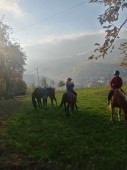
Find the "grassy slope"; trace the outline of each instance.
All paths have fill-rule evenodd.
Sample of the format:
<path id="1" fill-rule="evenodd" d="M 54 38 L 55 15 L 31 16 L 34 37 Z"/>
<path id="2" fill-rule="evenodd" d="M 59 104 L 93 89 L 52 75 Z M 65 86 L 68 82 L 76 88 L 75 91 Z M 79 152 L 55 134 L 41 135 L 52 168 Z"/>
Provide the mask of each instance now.
<path id="1" fill-rule="evenodd" d="M 107 94 L 108 90 L 106 87 L 100 88 L 86 89 L 82 89 L 76 90 L 78 94 L 78 103 L 79 109 L 78 113 L 75 112 L 70 119 L 65 119 L 64 111 L 57 106 L 51 107 L 50 102 L 47 111 L 41 110 L 34 112 L 31 102 L 31 98 L 26 98 L 24 101 L 23 107 L 8 121 L 6 132 L 6 136 L 8 140 L 10 145 L 14 147 L 18 150 L 24 153 L 30 158 L 36 160 L 41 160 L 50 164 L 55 164 L 56 168 L 60 166 L 66 169 L 81 170 L 81 169 L 88 170 L 93 170 L 91 169 L 99 170 L 103 169 L 104 170 L 123 170 L 127 168 L 127 125 L 125 124 L 124 117 L 122 122 L 118 122 L 116 117 L 114 122 L 109 122 L 110 113 L 107 107 Z M 57 92 L 56 96 L 58 100 L 58 104 L 60 103 L 62 92 Z"/>

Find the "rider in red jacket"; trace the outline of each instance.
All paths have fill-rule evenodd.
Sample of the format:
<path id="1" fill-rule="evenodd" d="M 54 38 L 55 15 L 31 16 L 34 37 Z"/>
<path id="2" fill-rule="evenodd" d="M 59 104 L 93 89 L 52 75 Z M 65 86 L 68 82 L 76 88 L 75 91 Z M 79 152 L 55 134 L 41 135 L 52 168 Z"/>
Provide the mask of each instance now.
<path id="1" fill-rule="evenodd" d="M 118 88 L 122 90 L 121 88 L 123 83 L 122 79 L 119 75 L 120 73 L 118 70 L 114 72 L 114 76 L 110 82 L 110 88 L 111 88 L 108 94 L 108 104 L 109 104 L 111 99 L 113 95 L 113 89 L 117 89 Z"/>

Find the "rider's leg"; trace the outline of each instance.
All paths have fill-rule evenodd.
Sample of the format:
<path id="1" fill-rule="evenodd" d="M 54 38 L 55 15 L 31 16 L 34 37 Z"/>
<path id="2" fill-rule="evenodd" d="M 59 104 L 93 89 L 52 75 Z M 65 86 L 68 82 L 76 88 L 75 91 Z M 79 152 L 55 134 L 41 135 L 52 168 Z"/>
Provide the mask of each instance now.
<path id="1" fill-rule="evenodd" d="M 111 89 L 108 94 L 108 102 L 106 103 L 110 104 L 111 99 L 113 95 L 113 90 Z"/>
<path id="2" fill-rule="evenodd" d="M 77 100 L 77 94 L 74 90 L 73 93 L 76 97 L 76 102 Z"/>

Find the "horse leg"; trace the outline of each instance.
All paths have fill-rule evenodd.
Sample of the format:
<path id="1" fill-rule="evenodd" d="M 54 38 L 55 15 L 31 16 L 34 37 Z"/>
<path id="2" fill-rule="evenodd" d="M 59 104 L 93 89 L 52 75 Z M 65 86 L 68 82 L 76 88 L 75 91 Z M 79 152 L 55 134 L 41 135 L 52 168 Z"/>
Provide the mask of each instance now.
<path id="1" fill-rule="evenodd" d="M 43 107 L 45 110 L 45 100 L 43 98 Z"/>
<path id="2" fill-rule="evenodd" d="M 76 102 L 74 103 L 74 107 L 78 112 L 78 108 L 80 107 L 78 107 Z"/>
<path id="3" fill-rule="evenodd" d="M 47 99 L 45 99 L 45 107 L 47 110 Z"/>
<path id="4" fill-rule="evenodd" d="M 127 114 L 126 109 L 123 109 L 124 114 L 124 118 L 125 118 L 127 124 Z"/>
<path id="5" fill-rule="evenodd" d="M 69 117 L 70 117 L 69 108 L 70 108 L 70 104 L 68 103 L 67 102 L 66 112 L 66 116 Z"/>
<path id="6" fill-rule="evenodd" d="M 50 98 L 52 107 L 53 105 L 53 98 L 51 97 Z"/>
<path id="7" fill-rule="evenodd" d="M 64 110 L 66 117 L 70 117 L 69 112 L 69 104 L 65 102 L 64 103 Z"/>
<path id="8" fill-rule="evenodd" d="M 41 98 L 39 98 L 37 99 L 38 103 L 38 108 L 41 108 L 42 110 L 42 105 Z"/>
<path id="9" fill-rule="evenodd" d="M 124 116 L 127 124 L 127 114 L 124 115 L 126 116 Z"/>
<path id="10" fill-rule="evenodd" d="M 118 113 L 118 120 L 121 121 L 121 108 L 119 108 Z"/>
<path id="11" fill-rule="evenodd" d="M 47 99 L 43 99 L 43 106 L 46 111 L 47 108 Z"/>
<path id="12" fill-rule="evenodd" d="M 48 109 L 47 102 L 47 98 L 46 101 L 46 109 Z"/>
<path id="13" fill-rule="evenodd" d="M 71 111 L 73 114 L 74 111 L 75 103 L 71 103 L 70 107 L 71 105 Z"/>
<path id="14" fill-rule="evenodd" d="M 67 107 L 65 102 L 63 103 L 64 105 L 64 110 L 66 116 L 67 113 Z"/>
<path id="15" fill-rule="evenodd" d="M 35 98 L 33 96 L 32 98 L 32 103 L 34 107 L 35 110 L 37 110 L 37 103 Z"/>
<path id="16" fill-rule="evenodd" d="M 111 114 L 110 121 L 113 121 L 114 109 L 115 108 L 111 106 Z"/>
<path id="17" fill-rule="evenodd" d="M 125 119 L 127 124 L 127 114 L 125 114 Z"/>

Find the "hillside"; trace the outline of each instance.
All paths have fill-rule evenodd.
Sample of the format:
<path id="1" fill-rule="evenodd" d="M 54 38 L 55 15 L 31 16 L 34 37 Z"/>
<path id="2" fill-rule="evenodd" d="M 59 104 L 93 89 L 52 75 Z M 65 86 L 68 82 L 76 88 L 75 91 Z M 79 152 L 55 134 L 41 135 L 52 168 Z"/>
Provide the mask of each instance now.
<path id="1" fill-rule="evenodd" d="M 117 47 L 120 42 L 126 41 L 124 40 L 119 40 L 119 43 L 117 43 L 116 44 L 116 49 L 111 54 L 107 55 L 107 57 L 103 59 L 98 59 L 97 61 L 93 60 L 92 61 L 88 61 L 88 57 L 90 56 L 90 53 L 86 53 L 85 55 L 76 56 L 76 55 L 67 59 L 67 58 L 64 59 L 51 61 L 47 63 L 40 63 L 41 65 L 41 67 L 39 67 L 39 72 L 40 78 L 43 76 L 47 77 L 50 79 L 54 80 L 55 82 L 59 82 L 59 80 L 66 80 L 67 77 L 72 77 L 76 84 L 80 87 L 84 86 L 88 86 L 89 82 L 93 81 L 96 82 L 101 79 L 106 81 L 110 80 L 109 79 L 113 74 L 114 70 L 118 69 L 119 70 L 120 70 L 122 76 L 124 76 L 125 72 L 125 69 L 120 67 L 119 65 L 122 58 L 120 52 Z M 33 81 L 37 82 L 37 76 L 35 75 L 24 75 L 24 80 L 28 83 L 33 83 Z"/>

